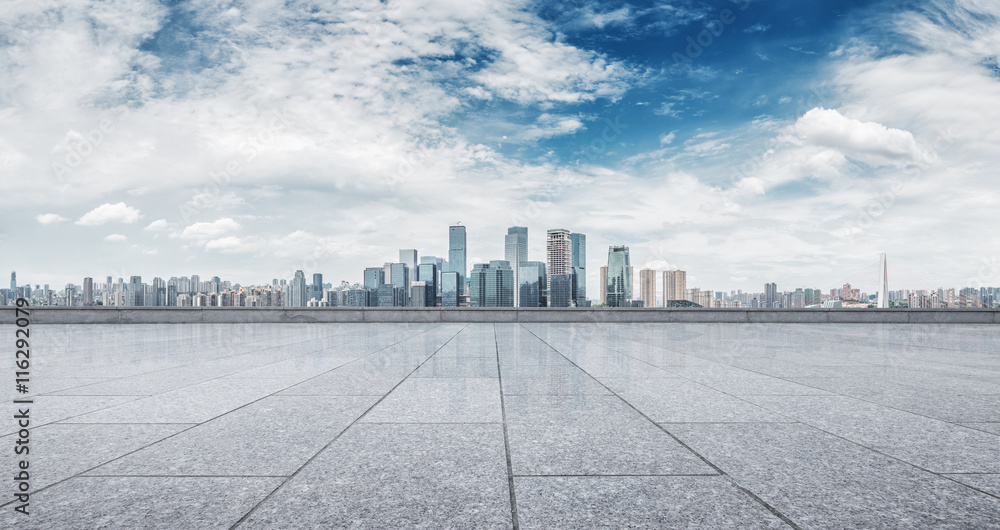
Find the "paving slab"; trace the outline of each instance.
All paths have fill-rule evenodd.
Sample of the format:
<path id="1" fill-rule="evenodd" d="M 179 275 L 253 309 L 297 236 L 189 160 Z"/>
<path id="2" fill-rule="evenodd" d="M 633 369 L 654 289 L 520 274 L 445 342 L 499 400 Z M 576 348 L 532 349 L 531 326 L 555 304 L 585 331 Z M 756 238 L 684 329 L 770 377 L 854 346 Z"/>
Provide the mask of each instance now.
<path id="1" fill-rule="evenodd" d="M 996 514 L 1000 507 L 1000 499 L 970 489 L 945 478 L 925 471 L 803 424 L 751 423 L 752 424 L 669 425 L 670 431 L 736 481 L 803 528 L 1000 528 Z"/>
<path id="2" fill-rule="evenodd" d="M 291 521 L 304 528 L 512 528 L 512 520 L 502 425 L 403 425 L 356 424 L 258 508 L 240 528 L 265 529 L 284 527 Z"/>
<path id="3" fill-rule="evenodd" d="M 515 477 L 520 529 L 634 528 L 775 529 L 792 528 L 724 477 L 597 477 Z"/>
<path id="4" fill-rule="evenodd" d="M 365 422 L 394 423 L 502 423 L 499 381 L 493 378 L 413 378 L 406 380 L 390 393 L 369 413 L 360 421 Z"/>
<path id="5" fill-rule="evenodd" d="M 48 530 L 57 528 L 74 529 L 227 529 L 282 482 L 280 478 L 251 477 L 77 477 L 31 496 L 30 516 L 24 517 L 6 508 L 0 516 L 0 527 L 7 528 Z"/>
<path id="6" fill-rule="evenodd" d="M 127 456 L 93 470 L 87 475 L 144 475 L 289 476 L 373 405 L 377 398 L 372 396 L 272 396 L 207 422 Z"/>

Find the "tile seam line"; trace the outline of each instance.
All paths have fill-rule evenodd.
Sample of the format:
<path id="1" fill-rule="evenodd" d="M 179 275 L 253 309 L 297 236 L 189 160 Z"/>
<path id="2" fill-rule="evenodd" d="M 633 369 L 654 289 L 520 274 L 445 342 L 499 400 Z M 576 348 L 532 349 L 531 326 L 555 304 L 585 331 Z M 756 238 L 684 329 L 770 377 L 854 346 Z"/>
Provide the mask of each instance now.
<path id="1" fill-rule="evenodd" d="M 231 526 L 229 530 L 235 530 L 248 520 L 253 514 L 313 461 L 330 447 L 338 440 L 351 428 L 360 422 L 363 418 L 383 401 L 425 363 L 467 328 L 469 324 L 466 324 L 412 370 L 401 380 L 343 429 L 332 439 L 302 464 L 297 469 L 250 509 Z M 435 329 L 449 325 L 447 322 L 430 328 Z"/>
<path id="2" fill-rule="evenodd" d="M 223 413 L 199 423 L 193 424 L 179 424 L 182 425 L 191 425 L 187 428 L 183 429 L 163 438 L 161 438 L 143 446 L 107 461 L 101 463 L 78 473 L 47 485 L 41 488 L 35 489 L 33 493 L 39 493 L 50 488 L 94 470 L 102 466 L 121 459 L 148 448 L 156 444 L 174 437 L 195 428 L 204 423 L 209 422 L 253 404 L 276 394 L 291 387 L 287 387 Z M 416 337 L 422 334 L 436 329 L 441 326 L 434 326 L 400 342 Z M 5 507 L 13 504 L 18 501 L 11 501 L 6 503 L 0 504 L 0 507 Z M 387 348 L 396 344 L 385 346 Z M 380 350 L 370 353 L 378 353 Z"/>
<path id="3" fill-rule="evenodd" d="M 512 459 L 509 441 L 509 435 L 505 403 L 505 396 L 499 349 L 499 343 L 496 326 L 496 323 L 492 323 L 496 358 L 499 389 L 501 404 L 501 410 L 505 450 L 506 465 L 507 471 L 512 523 L 513 530 L 519 530 L 520 526 L 519 518 L 516 501 L 515 480 L 515 475 L 512 468 Z"/>
<path id="4" fill-rule="evenodd" d="M 603 387 L 633 410 L 655 426 L 716 471 L 722 476 L 729 480 L 732 485 L 740 490 L 790 527 L 797 530 L 803 529 L 791 519 L 738 482 L 721 468 L 696 451 L 661 425 L 652 420 L 649 416 L 640 411 L 631 403 L 620 396 L 596 378 L 532 331 L 527 327 L 523 328 L 552 350 L 563 357 L 574 366 Z"/>

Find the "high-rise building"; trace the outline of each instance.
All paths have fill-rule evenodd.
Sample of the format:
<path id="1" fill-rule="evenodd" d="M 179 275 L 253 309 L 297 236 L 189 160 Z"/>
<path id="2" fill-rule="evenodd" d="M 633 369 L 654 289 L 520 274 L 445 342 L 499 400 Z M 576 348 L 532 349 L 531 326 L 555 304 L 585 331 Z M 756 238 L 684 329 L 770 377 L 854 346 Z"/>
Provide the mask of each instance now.
<path id="1" fill-rule="evenodd" d="M 432 261 L 428 263 L 422 263 L 418 265 L 418 270 L 417 275 L 420 281 L 425 283 L 427 288 L 434 294 L 427 299 L 428 306 L 436 306 L 436 297 L 440 289 L 438 281 L 439 275 L 436 263 Z"/>
<path id="2" fill-rule="evenodd" d="M 644 307 L 656 307 L 656 271 L 648 268 L 640 269 L 639 276 L 639 293 Z"/>
<path id="3" fill-rule="evenodd" d="M 433 299 L 435 295 L 432 290 L 432 286 L 423 281 L 413 281 L 411 283 L 409 299 L 411 307 L 426 307 L 433 306 Z"/>
<path id="4" fill-rule="evenodd" d="M 572 292 L 572 287 L 573 283 L 572 274 L 559 274 L 557 275 L 549 275 L 548 307 L 573 307 Z"/>
<path id="5" fill-rule="evenodd" d="M 602 305 L 606 305 L 607 301 L 606 295 L 607 293 L 607 276 L 608 266 L 602 266 L 599 273 L 600 275 L 600 282 L 599 303 Z"/>
<path id="6" fill-rule="evenodd" d="M 420 256 L 420 264 L 432 264 L 436 265 L 436 279 L 435 284 L 437 291 L 437 295 L 441 295 L 441 275 L 444 271 L 444 268 L 447 262 L 441 258 L 433 256 Z M 427 279 L 420 277 L 422 281 Z"/>
<path id="7" fill-rule="evenodd" d="M 527 239 L 527 227 L 510 227 L 505 238 L 505 260 L 509 262 L 514 274 L 514 284 L 519 286 L 519 264 L 528 260 L 527 251 L 528 240 Z M 519 289 L 515 289 L 514 297 L 515 299 L 515 306 L 518 306 L 519 293 Z"/>
<path id="8" fill-rule="evenodd" d="M 291 292 L 290 290 L 291 302 L 287 305 L 290 307 L 307 307 L 307 288 L 305 276 L 303 270 L 298 270 L 294 273 L 294 277 L 291 282 Z"/>
<path id="9" fill-rule="evenodd" d="M 67 284 L 65 287 L 65 306 L 75 306 L 75 286 L 72 284 Z"/>
<path id="10" fill-rule="evenodd" d="M 467 249 L 466 245 L 467 239 L 466 227 L 459 225 L 454 225 L 449 227 L 449 247 L 448 266 L 447 271 L 459 273 L 458 292 L 459 295 L 465 294 L 464 291 L 468 272 L 466 266 Z"/>
<path id="11" fill-rule="evenodd" d="M 470 280 L 470 306 L 475 307 L 514 307 L 514 294 L 513 271 L 506 260 L 495 260 L 487 264 L 476 264 L 473 269 Z"/>
<path id="12" fill-rule="evenodd" d="M 12 297 L 16 297 L 17 286 L 16 279 L 16 272 L 12 272 L 11 274 L 10 281 L 10 289 L 11 295 Z"/>
<path id="13" fill-rule="evenodd" d="M 545 307 L 547 304 L 547 288 L 548 282 L 545 263 L 537 261 L 524 261 L 519 267 L 518 282 L 518 289 L 519 293 L 518 302 L 518 307 Z"/>
<path id="14" fill-rule="evenodd" d="M 766 283 L 764 286 L 764 297 L 763 308 L 768 309 L 773 309 L 779 307 L 777 288 L 775 283 Z"/>
<path id="15" fill-rule="evenodd" d="M 459 297 L 461 293 L 461 289 L 460 285 L 465 281 L 460 281 L 459 277 L 460 273 L 453 271 L 447 271 L 442 274 L 442 283 L 441 296 L 442 298 L 441 307 L 459 307 Z"/>
<path id="16" fill-rule="evenodd" d="M 399 249 L 399 263 L 406 264 L 411 273 L 410 283 L 419 280 L 417 276 L 418 272 L 418 253 L 416 249 Z"/>
<path id="17" fill-rule="evenodd" d="M 85 277 L 83 280 L 83 295 L 82 306 L 93 306 L 93 279 L 90 277 Z"/>
<path id="18" fill-rule="evenodd" d="M 629 251 L 628 247 L 622 246 L 609 246 L 606 297 L 606 302 L 609 307 L 622 307 L 632 300 L 632 268 L 630 264 Z"/>
<path id="19" fill-rule="evenodd" d="M 586 300 L 586 235 L 579 233 L 570 233 L 570 240 L 571 247 L 570 258 L 570 264 L 573 284 L 572 291 L 573 304 L 578 307 L 582 305 L 581 302 Z"/>
<path id="20" fill-rule="evenodd" d="M 408 306 L 409 304 L 408 300 L 409 296 L 410 278 L 411 271 L 408 265 L 404 263 L 393 263 L 391 266 L 391 275 L 390 284 L 394 286 L 402 292 L 402 302 L 401 306 Z"/>
<path id="21" fill-rule="evenodd" d="M 553 275 L 572 274 L 571 261 L 571 247 L 570 234 L 569 230 L 563 229 L 551 229 L 547 231 L 546 244 L 546 254 L 547 272 L 549 284 L 546 289 L 551 293 L 551 283 Z"/>
<path id="22" fill-rule="evenodd" d="M 200 279 L 200 275 L 191 275 L 191 284 L 190 291 L 194 294 L 200 293 L 202 292 Z"/>
<path id="23" fill-rule="evenodd" d="M 129 284 L 129 296 L 130 302 L 128 305 L 136 307 L 143 306 L 145 298 L 145 291 L 140 276 L 131 276 Z"/>
<path id="24" fill-rule="evenodd" d="M 667 302 L 671 300 L 686 300 L 687 289 L 686 282 L 686 271 L 678 270 L 669 270 L 663 272 L 664 306 L 668 306 Z"/>
<path id="25" fill-rule="evenodd" d="M 364 269 L 364 274 L 363 285 L 366 290 L 373 291 L 377 290 L 378 287 L 386 283 L 385 278 L 385 269 L 382 267 L 371 267 Z"/>
<path id="26" fill-rule="evenodd" d="M 310 299 L 315 300 L 322 300 L 323 296 L 323 277 L 321 273 L 313 273 L 313 279 Z"/>

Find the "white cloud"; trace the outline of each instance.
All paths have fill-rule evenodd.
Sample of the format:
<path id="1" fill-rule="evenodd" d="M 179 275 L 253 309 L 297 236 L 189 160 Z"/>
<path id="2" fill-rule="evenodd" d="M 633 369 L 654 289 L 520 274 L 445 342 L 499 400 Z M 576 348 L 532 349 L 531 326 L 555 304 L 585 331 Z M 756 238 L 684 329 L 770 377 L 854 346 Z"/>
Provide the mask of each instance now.
<path id="1" fill-rule="evenodd" d="M 205 250 L 209 251 L 214 250 L 225 251 L 239 248 L 244 243 L 239 237 L 232 236 L 225 237 L 208 241 L 205 245 Z"/>
<path id="2" fill-rule="evenodd" d="M 165 219 L 157 219 L 146 226 L 143 230 L 150 231 L 166 231 L 172 229 L 172 225 Z"/>
<path id="3" fill-rule="evenodd" d="M 873 165 L 893 165 L 902 166 L 920 162 L 923 156 L 912 134 L 907 131 L 890 128 L 876 122 L 865 122 L 847 117 L 832 109 L 814 108 L 797 120 L 791 131 L 793 138 L 788 138 L 791 142 L 835 149 L 849 157 Z"/>
<path id="4" fill-rule="evenodd" d="M 128 239 L 127 236 L 120 234 L 111 234 L 103 238 L 107 241 L 112 242 L 119 242 L 124 241 Z"/>
<path id="5" fill-rule="evenodd" d="M 661 135 L 659 139 L 660 145 L 667 145 L 672 144 L 676 136 L 676 131 L 673 131 L 668 134 Z"/>
<path id="6" fill-rule="evenodd" d="M 115 204 L 106 203 L 86 213 L 75 223 L 79 225 L 90 226 L 100 225 L 110 222 L 135 223 L 140 217 L 140 213 L 138 209 L 128 206 L 123 201 Z"/>
<path id="7" fill-rule="evenodd" d="M 536 141 L 563 135 L 573 134 L 586 127 L 579 117 L 573 116 L 561 116 L 544 113 L 536 119 L 536 123 L 518 135 L 518 139 L 524 141 Z"/>
<path id="8" fill-rule="evenodd" d="M 63 222 L 68 220 L 68 219 L 60 215 L 52 213 L 46 214 L 41 214 L 35 217 L 37 221 L 42 224 L 53 224 Z"/>
<path id="9" fill-rule="evenodd" d="M 188 226 L 180 233 L 180 237 L 188 239 L 192 239 L 200 241 L 206 241 L 217 237 L 232 231 L 239 230 L 242 226 L 231 218 L 222 218 L 212 222 L 199 222 Z"/>

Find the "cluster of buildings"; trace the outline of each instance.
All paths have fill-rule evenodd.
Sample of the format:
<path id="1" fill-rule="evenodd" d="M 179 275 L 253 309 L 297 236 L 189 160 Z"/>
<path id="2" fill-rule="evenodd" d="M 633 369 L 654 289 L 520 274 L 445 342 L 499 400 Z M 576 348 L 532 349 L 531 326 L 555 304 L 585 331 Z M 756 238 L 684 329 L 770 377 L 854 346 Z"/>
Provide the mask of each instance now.
<path id="1" fill-rule="evenodd" d="M 274 279 L 267 285 L 244 286 L 221 280 L 217 275 L 203 281 L 197 274 L 190 277 L 153 278 L 151 283 L 144 283 L 139 275 L 96 283 L 91 277 L 84 278 L 82 285 L 69 285 L 54 291 L 47 286 L 18 285 L 13 271 L 9 289 L 0 289 L 0 305 L 11 305 L 19 297 L 28 298 L 33 305 L 137 307 L 141 306 L 244 307 L 591 307 L 592 301 L 587 298 L 587 235 L 559 228 L 547 230 L 545 260 L 532 259 L 528 251 L 528 228 L 511 226 L 504 237 L 504 258 L 467 266 L 467 227 L 457 224 L 449 227 L 447 257 L 420 256 L 417 249 L 399 249 L 398 261 L 365 268 L 361 283 L 324 284 L 322 273 L 314 273 L 309 280 L 301 269 L 290 280 Z M 848 284 L 825 293 L 816 287 L 779 292 L 776 283 L 765 283 L 763 292 L 715 291 L 687 287 L 687 271 L 642 269 L 635 276 L 627 246 L 610 246 L 606 265 L 599 268 L 598 307 L 721 307 L 775 309 L 791 309 L 821 307 L 873 307 L 878 294 L 869 294 Z M 887 291 L 889 307 L 936 308 L 975 307 L 997 307 L 1000 303 L 1000 287 Z"/>

